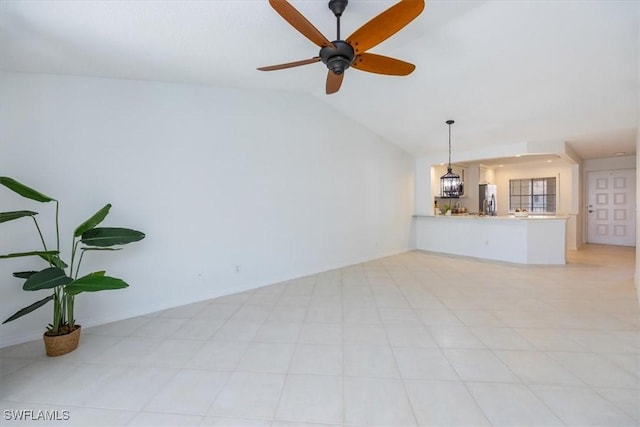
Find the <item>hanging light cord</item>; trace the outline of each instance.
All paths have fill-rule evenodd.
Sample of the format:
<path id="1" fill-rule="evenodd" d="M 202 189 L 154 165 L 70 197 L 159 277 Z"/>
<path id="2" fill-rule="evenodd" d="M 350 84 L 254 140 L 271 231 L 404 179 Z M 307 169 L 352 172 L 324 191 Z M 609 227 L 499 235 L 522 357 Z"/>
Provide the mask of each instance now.
<path id="1" fill-rule="evenodd" d="M 451 123 L 448 123 L 449 129 L 449 161 L 448 168 L 450 172 L 451 170 Z"/>
<path id="2" fill-rule="evenodd" d="M 454 122 L 455 124 L 454 120 L 447 120 L 446 123 L 449 127 L 449 159 L 448 172 L 452 171 L 451 170 L 451 126 Z"/>

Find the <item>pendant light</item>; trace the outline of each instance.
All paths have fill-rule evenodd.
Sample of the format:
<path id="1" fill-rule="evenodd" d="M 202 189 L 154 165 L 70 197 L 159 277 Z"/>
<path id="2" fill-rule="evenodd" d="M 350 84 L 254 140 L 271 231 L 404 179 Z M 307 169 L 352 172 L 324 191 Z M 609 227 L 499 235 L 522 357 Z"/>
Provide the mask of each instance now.
<path id="1" fill-rule="evenodd" d="M 441 197 L 446 198 L 458 198 L 462 193 L 462 183 L 459 175 L 452 172 L 451 163 L 451 125 L 455 122 L 452 120 L 447 120 L 446 123 L 449 127 L 449 161 L 447 171 L 447 173 L 440 178 L 441 184 Z"/>

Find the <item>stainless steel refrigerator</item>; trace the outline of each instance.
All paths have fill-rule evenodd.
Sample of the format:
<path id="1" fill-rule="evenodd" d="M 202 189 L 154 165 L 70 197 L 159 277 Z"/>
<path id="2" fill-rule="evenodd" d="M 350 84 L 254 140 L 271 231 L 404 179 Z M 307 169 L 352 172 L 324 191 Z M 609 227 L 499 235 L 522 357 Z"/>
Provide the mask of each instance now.
<path id="1" fill-rule="evenodd" d="M 497 213 L 497 186 L 493 184 L 479 184 L 479 212 L 488 215 L 495 216 Z"/>

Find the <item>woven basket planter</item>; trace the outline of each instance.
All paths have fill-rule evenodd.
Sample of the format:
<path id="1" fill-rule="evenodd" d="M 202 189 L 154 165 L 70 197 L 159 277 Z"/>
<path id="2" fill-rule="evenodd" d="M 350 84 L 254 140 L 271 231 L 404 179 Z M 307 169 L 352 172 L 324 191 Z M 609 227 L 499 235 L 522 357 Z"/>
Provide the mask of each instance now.
<path id="1" fill-rule="evenodd" d="M 46 353 L 47 356 L 52 357 L 60 356 L 74 351 L 78 347 L 81 330 L 81 325 L 76 325 L 76 329 L 69 333 L 64 335 L 53 336 L 43 335 Z"/>

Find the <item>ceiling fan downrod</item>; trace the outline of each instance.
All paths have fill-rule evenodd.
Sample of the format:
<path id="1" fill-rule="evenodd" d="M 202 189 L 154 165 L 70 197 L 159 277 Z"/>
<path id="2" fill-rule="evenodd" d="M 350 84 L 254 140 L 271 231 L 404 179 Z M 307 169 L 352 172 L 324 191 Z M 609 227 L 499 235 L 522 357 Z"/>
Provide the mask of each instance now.
<path id="1" fill-rule="evenodd" d="M 351 64 L 355 57 L 355 53 L 351 45 L 340 39 L 340 18 L 348 3 L 348 0 L 330 0 L 327 5 L 336 17 L 337 23 L 337 37 L 332 46 L 328 46 L 321 48 L 319 55 L 326 66 L 330 70 L 336 75 L 341 75 Z"/>
<path id="2" fill-rule="evenodd" d="M 341 40 L 340 35 L 340 18 L 346 7 L 348 3 L 348 0 L 331 0 L 327 3 L 329 8 L 333 13 L 336 17 L 337 21 L 337 40 Z"/>

